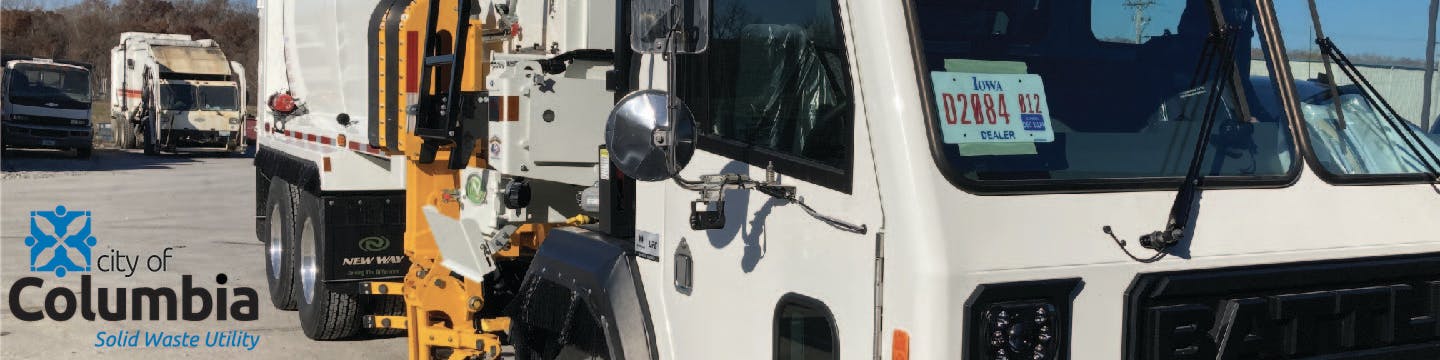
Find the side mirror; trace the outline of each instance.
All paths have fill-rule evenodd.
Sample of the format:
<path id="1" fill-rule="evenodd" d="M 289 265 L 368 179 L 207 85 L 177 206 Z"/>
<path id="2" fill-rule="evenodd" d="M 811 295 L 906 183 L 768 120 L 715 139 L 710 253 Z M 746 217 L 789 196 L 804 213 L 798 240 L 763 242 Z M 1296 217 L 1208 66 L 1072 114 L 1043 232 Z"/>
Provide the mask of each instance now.
<path id="1" fill-rule="evenodd" d="M 694 116 L 683 103 L 665 92 L 657 90 L 640 90 L 626 96 L 617 104 L 608 117 L 605 133 L 605 141 L 612 162 L 626 175 L 641 181 L 658 181 L 671 178 L 676 175 L 686 166 L 693 155 L 695 146 Z"/>
<path id="2" fill-rule="evenodd" d="M 711 0 L 633 0 L 630 11 L 631 31 L 631 47 L 633 51 L 644 54 L 658 54 L 672 52 L 683 54 L 703 53 L 708 46 L 710 27 L 709 19 Z"/>

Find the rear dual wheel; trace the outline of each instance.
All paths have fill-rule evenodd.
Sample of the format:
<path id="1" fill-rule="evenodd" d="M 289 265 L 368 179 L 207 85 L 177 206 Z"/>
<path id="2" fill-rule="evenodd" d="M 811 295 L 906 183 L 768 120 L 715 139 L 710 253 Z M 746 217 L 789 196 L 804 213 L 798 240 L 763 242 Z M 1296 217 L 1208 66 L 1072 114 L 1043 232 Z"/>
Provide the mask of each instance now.
<path id="1" fill-rule="evenodd" d="M 292 186 L 283 180 L 276 178 L 271 180 L 267 195 L 266 222 L 263 226 L 266 245 L 266 278 L 272 304 L 279 310 L 295 310 L 297 306 L 296 293 L 293 288 L 296 266 L 296 243 L 294 237 L 294 215 Z"/>
<path id="2" fill-rule="evenodd" d="M 326 277 L 326 255 L 320 240 L 325 239 L 323 205 L 322 200 L 310 191 L 298 191 L 296 239 L 298 243 L 298 266 L 292 287 L 296 292 L 302 330 L 308 338 L 319 340 L 330 340 L 346 338 L 355 335 L 361 330 L 360 305 L 355 293 L 336 290 L 322 282 Z"/>

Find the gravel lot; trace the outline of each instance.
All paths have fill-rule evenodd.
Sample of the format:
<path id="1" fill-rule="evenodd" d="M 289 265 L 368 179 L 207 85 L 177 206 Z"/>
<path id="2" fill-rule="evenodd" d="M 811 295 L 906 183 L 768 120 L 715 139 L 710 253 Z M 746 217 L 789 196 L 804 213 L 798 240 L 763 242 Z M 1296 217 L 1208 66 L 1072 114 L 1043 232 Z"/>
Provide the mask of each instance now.
<path id="1" fill-rule="evenodd" d="M 168 287 L 180 294 L 183 275 L 192 275 L 194 286 L 216 293 L 218 288 L 229 289 L 231 304 L 235 303 L 235 288 L 250 287 L 257 292 L 258 318 L 253 321 L 217 320 L 214 314 L 201 321 L 126 321 L 83 320 L 78 313 L 69 321 L 42 320 L 33 322 L 21 321 L 13 315 L 8 301 L 0 301 L 0 359 L 103 358 L 144 359 L 188 357 L 205 358 L 355 358 L 402 359 L 407 355 L 404 338 L 392 338 L 323 342 L 308 341 L 301 333 L 296 312 L 275 310 L 269 303 L 265 284 L 261 243 L 255 239 L 253 223 L 253 171 L 250 158 L 205 151 L 149 157 L 136 151 L 96 150 L 91 160 L 73 159 L 72 153 L 43 150 L 8 150 L 0 161 L 0 243 L 0 284 L 8 296 L 12 284 L 25 276 L 43 279 L 42 288 L 28 288 L 20 299 L 21 308 L 31 311 L 43 309 L 46 291 L 65 286 L 79 294 L 81 274 L 90 274 L 93 289 Z M 90 273 L 71 273 L 61 279 L 52 273 L 31 272 L 25 239 L 29 231 L 29 212 L 53 210 L 59 204 L 73 211 L 91 210 L 93 235 L 97 240 L 91 258 L 117 251 L 122 255 L 147 257 L 172 247 L 165 270 L 152 272 L 143 267 L 132 275 L 97 269 L 110 266 L 99 260 Z M 121 330 L 197 334 L 238 330 L 261 337 L 253 350 L 231 347 L 165 348 L 115 348 L 95 347 L 97 332 L 115 333 Z M 228 283 L 217 286 L 217 274 L 225 273 Z"/>

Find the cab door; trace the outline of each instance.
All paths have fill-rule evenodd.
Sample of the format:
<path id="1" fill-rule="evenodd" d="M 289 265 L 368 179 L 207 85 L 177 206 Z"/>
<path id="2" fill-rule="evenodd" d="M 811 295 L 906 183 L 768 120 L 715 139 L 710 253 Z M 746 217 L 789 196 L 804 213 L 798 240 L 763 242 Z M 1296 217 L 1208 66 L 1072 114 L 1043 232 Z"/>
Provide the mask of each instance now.
<path id="1" fill-rule="evenodd" d="M 706 53 L 679 56 L 675 92 L 697 116 L 698 149 L 681 176 L 693 180 L 704 174 L 737 173 L 764 180 L 768 167 L 776 170 L 782 185 L 793 185 L 814 214 L 796 203 L 749 190 L 726 191 L 722 229 L 692 230 L 689 214 L 700 194 L 677 187 L 673 182 L 641 183 L 637 214 L 638 248 L 655 260 L 638 259 L 653 315 L 659 350 L 664 358 L 783 359 L 869 359 L 874 352 L 876 255 L 877 236 L 883 220 L 861 98 L 841 4 L 834 0 L 797 0 L 781 3 L 765 0 L 714 0 L 711 37 Z M 664 74 L 664 60 L 645 58 L 641 74 Z M 821 215 L 850 225 L 833 225 L 822 220 Z"/>

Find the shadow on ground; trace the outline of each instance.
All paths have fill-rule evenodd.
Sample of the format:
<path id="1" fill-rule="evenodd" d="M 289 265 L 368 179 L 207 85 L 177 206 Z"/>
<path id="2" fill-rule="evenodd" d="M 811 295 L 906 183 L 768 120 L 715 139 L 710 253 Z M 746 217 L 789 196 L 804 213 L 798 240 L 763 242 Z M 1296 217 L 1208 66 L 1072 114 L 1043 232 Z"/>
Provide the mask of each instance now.
<path id="1" fill-rule="evenodd" d="M 130 170 L 165 169 L 196 162 L 200 159 L 209 158 L 241 158 L 247 155 L 224 152 L 219 149 L 199 149 L 191 150 L 183 149 L 178 153 L 164 153 L 157 155 L 148 156 L 137 150 L 95 149 L 89 159 L 77 159 L 73 151 L 31 149 L 6 149 L 0 157 L 0 169 L 4 172 L 72 172 Z"/>

